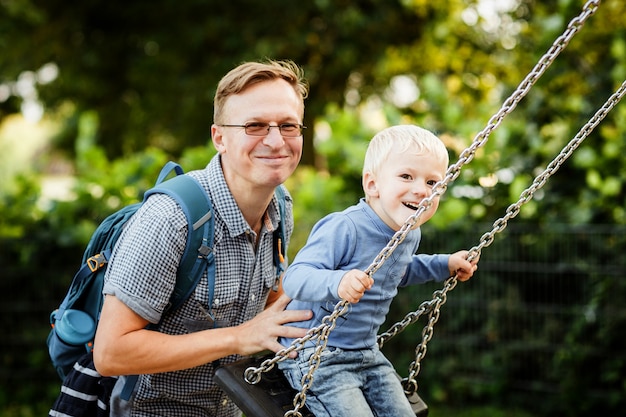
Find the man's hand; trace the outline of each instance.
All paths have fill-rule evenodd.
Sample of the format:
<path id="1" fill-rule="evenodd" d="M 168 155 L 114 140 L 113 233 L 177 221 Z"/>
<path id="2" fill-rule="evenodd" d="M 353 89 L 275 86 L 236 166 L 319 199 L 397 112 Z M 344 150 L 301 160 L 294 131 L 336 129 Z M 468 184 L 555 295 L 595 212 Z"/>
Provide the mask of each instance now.
<path id="1" fill-rule="evenodd" d="M 347 272 L 341 279 L 338 289 L 338 293 L 339 297 L 348 301 L 351 303 L 358 303 L 366 291 L 372 287 L 374 280 L 367 274 L 362 271 L 354 269 Z"/>
<path id="2" fill-rule="evenodd" d="M 239 354 L 244 355 L 251 355 L 266 350 L 270 350 L 276 352 L 284 348 L 277 340 L 279 337 L 292 338 L 299 338 L 305 336 L 308 329 L 299 328 L 291 326 L 285 325 L 287 323 L 307 320 L 312 317 L 312 312 L 308 310 L 284 310 L 291 299 L 288 296 L 283 294 L 263 311 L 252 319 L 236 327 L 237 333 L 237 349 Z M 298 352 L 291 352 L 290 357 L 296 357 Z"/>

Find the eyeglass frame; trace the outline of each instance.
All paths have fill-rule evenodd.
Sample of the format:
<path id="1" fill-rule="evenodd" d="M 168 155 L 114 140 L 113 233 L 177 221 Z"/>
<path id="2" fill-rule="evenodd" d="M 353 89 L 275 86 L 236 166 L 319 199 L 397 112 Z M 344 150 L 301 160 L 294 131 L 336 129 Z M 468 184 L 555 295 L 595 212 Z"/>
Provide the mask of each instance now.
<path id="1" fill-rule="evenodd" d="M 242 125 L 234 124 L 219 124 L 216 126 L 225 127 L 234 127 L 243 128 L 246 134 L 250 136 L 260 137 L 268 135 L 270 132 L 271 128 L 278 128 L 280 134 L 284 137 L 299 137 L 303 135 L 303 130 L 308 127 L 298 123 L 283 123 L 276 125 L 272 125 L 268 123 L 262 122 L 250 122 Z M 248 133 L 248 129 L 252 125 L 264 125 L 267 130 L 265 133 L 261 134 L 252 133 Z M 299 130 L 298 134 L 294 136 L 286 136 L 282 130 L 286 126 L 296 126 Z"/>

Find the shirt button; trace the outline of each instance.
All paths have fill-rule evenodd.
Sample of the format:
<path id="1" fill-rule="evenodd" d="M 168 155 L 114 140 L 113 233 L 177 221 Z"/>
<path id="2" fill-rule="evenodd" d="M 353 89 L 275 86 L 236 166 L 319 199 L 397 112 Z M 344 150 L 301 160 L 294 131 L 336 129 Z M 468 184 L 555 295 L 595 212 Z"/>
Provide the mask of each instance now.
<path id="1" fill-rule="evenodd" d="M 213 303 L 213 307 L 215 308 L 219 307 L 220 303 L 220 300 L 219 299 L 215 299 Z"/>
<path id="2" fill-rule="evenodd" d="M 251 294 L 250 299 L 252 300 L 250 301 L 255 301 L 256 297 L 255 294 Z"/>

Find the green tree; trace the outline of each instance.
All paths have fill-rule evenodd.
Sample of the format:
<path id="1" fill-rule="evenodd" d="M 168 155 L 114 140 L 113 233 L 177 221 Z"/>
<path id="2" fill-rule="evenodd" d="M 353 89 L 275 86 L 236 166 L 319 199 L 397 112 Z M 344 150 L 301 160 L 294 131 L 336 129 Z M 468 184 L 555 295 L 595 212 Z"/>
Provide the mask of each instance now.
<path id="1" fill-rule="evenodd" d="M 292 59 L 304 67 L 311 84 L 311 94 L 308 100 L 306 122 L 309 126 L 304 162 L 311 164 L 314 159 L 312 141 L 314 120 L 322 115 L 326 102 L 342 103 L 350 73 L 360 73 L 370 87 L 381 86 L 373 82 L 373 70 L 389 45 L 410 43 L 420 36 L 423 17 L 404 7 L 400 1 L 369 0 L 349 1 L 312 1 L 300 2 L 239 0 L 232 2 L 180 2 L 165 0 L 154 2 L 90 1 L 71 6 L 58 1 L 32 2 L 5 2 L 0 6 L 8 17 L 0 22 L 1 44 L 4 58 L 0 64 L 1 81 L 15 80 L 26 69 L 36 70 L 50 62 L 59 67 L 58 80 L 39 87 L 41 99 L 49 110 L 57 110 L 70 103 L 76 116 L 85 111 L 95 111 L 102 122 L 98 132 L 98 141 L 112 158 L 153 145 L 178 155 L 185 146 L 204 145 L 209 140 L 214 88 L 222 75 L 241 61 L 267 58 Z M 58 145 L 70 150 L 76 135 L 75 119 L 70 118 L 64 135 L 60 135 Z M 3 103 L 1 116 L 17 111 L 20 101 L 14 98 Z"/>

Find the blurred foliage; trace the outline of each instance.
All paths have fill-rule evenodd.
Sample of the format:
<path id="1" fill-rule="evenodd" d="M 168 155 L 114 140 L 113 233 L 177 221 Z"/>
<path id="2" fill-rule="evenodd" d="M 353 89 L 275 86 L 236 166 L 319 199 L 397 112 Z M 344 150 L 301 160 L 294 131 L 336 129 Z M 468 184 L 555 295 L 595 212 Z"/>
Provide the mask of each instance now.
<path id="1" fill-rule="evenodd" d="M 361 196 L 361 165 L 368 140 L 383 126 L 413 122 L 435 132 L 447 143 L 453 163 L 581 9 L 583 1 L 495 1 L 355 0 L 298 2 L 241 0 L 232 2 L 102 2 L 90 0 L 70 6 L 58 1 L 0 1 L 0 126 L 0 302 L 3 336 L 0 372 L 0 416 L 42 415 L 57 394 L 58 381 L 45 352 L 48 315 L 65 293 L 92 231 L 108 214 L 141 198 L 168 159 L 177 160 L 187 171 L 204 167 L 215 151 L 208 146 L 214 89 L 221 76 L 240 61 L 266 58 L 292 59 L 303 66 L 312 88 L 307 103 L 305 149 L 302 165 L 286 183 L 295 201 L 296 227 L 289 250 L 290 258 L 303 245 L 313 224 L 322 216 L 355 203 Z M 533 409 L 532 415 L 586 415 L 595 410 L 622 410 L 626 396 L 620 377 L 626 368 L 621 333 L 625 318 L 615 295 L 626 296 L 626 289 L 610 274 L 592 268 L 621 258 L 625 243 L 617 236 L 597 247 L 578 237 L 570 242 L 590 257 L 585 260 L 568 258 L 557 236 L 538 240 L 536 231 L 553 224 L 581 225 L 626 225 L 625 199 L 626 107 L 622 103 L 612 112 L 514 220 L 527 233 L 485 252 L 481 263 L 500 259 L 506 267 L 535 260 L 558 266 L 590 280 L 590 286 L 570 285 L 560 287 L 563 298 L 590 293 L 589 309 L 603 319 L 592 324 L 580 316 L 570 323 L 546 321 L 540 334 L 526 334 L 525 351 L 531 351 L 557 335 L 567 341 L 548 364 L 518 360 L 519 347 L 504 344 L 477 357 L 464 355 L 463 346 L 514 333 L 529 300 L 540 296 L 518 271 L 507 281 L 497 279 L 511 271 L 495 268 L 480 279 L 495 296 L 485 304 L 488 315 L 484 323 L 472 312 L 446 317 L 444 334 L 452 334 L 459 349 L 424 370 L 427 397 L 438 404 L 467 406 L 483 403 Z M 424 228 L 423 251 L 466 249 L 512 203 L 626 77 L 626 3 L 607 0 L 600 7 L 518 106 L 496 129 L 444 195 L 436 216 Z M 558 397 L 531 404 L 516 389 L 514 379 L 540 368 L 549 382 L 562 381 Z M 33 107 L 45 110 L 40 129 L 9 130 L 19 113 Z M 394 308 L 402 312 L 433 290 L 429 287 L 405 291 Z M 415 341 L 401 334 L 390 355 L 399 363 L 405 363 Z M 476 365 L 492 378 L 487 384 L 467 383 L 462 365 Z M 65 198 L 50 197 L 47 181 L 62 177 L 71 181 Z M 468 287 L 457 302 L 481 303 L 482 292 Z M 475 415 L 498 415 L 496 410 L 481 408 Z M 463 332 L 469 326 L 479 327 L 478 335 Z M 609 358 L 599 361 L 598 352 L 612 352 Z M 519 244 L 523 252 L 506 250 Z M 444 243 L 430 244 L 439 235 Z"/>
<path id="2" fill-rule="evenodd" d="M 371 75 L 378 59 L 390 45 L 408 44 L 421 36 L 421 21 L 428 16 L 418 16 L 399 1 L 376 0 L 287 2 L 276 0 L 265 2 L 246 0 L 222 3 L 208 1 L 180 2 L 166 0 L 154 2 L 87 1 L 70 8 L 60 1 L 20 1 L 8 0 L 0 5 L 9 19 L 0 20 L 0 45 L 4 58 L 0 64 L 0 82 L 17 79 L 25 70 L 36 71 L 53 61 L 59 68 L 59 80 L 39 87 L 41 98 L 50 110 L 63 106 L 69 99 L 77 114 L 85 110 L 96 111 L 104 122 L 98 131 L 98 139 L 109 157 L 115 157 L 153 145 L 178 155 L 185 147 L 204 144 L 209 137 L 214 89 L 221 76 L 241 61 L 267 58 L 292 59 L 304 67 L 311 85 L 305 124 L 310 125 L 320 116 L 327 102 L 342 103 L 347 80 L 352 72 L 360 72 L 374 89 L 383 85 Z M 70 118 L 57 144 L 71 150 L 77 124 Z M 19 108 L 19 100 L 13 99 L 0 106 L 0 116 L 14 112 Z M 306 152 L 305 163 L 311 163 L 312 152 Z M 307 148 L 311 151 L 311 137 L 307 137 Z"/>

